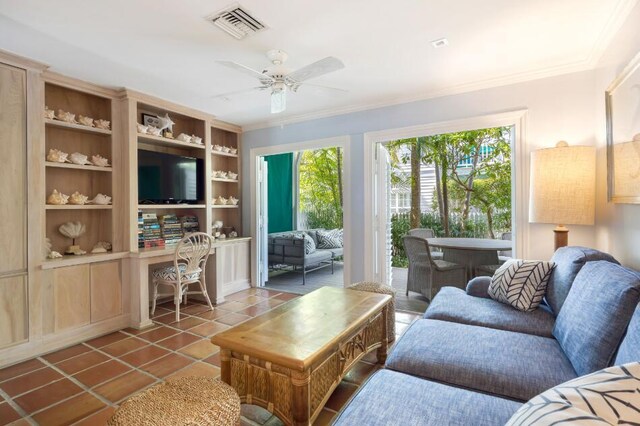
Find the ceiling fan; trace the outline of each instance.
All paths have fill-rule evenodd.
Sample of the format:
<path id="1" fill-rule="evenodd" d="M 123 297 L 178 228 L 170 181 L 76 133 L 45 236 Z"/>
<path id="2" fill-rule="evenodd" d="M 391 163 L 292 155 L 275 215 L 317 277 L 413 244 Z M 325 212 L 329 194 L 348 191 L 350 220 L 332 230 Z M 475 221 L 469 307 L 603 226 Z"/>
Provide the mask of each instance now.
<path id="1" fill-rule="evenodd" d="M 271 90 L 271 113 L 279 113 L 286 110 L 286 90 L 297 92 L 301 85 L 318 87 L 324 89 L 346 93 L 348 91 L 340 89 L 308 83 L 306 81 L 344 68 L 344 64 L 338 59 L 334 57 L 327 57 L 294 71 L 284 66 L 284 62 L 288 59 L 287 53 L 281 50 L 269 50 L 266 55 L 273 65 L 265 69 L 261 72 L 233 61 L 216 61 L 220 64 L 234 69 L 259 80 L 260 86 L 249 89 L 217 95 L 215 98 L 229 99 L 230 96 L 256 90 Z"/>

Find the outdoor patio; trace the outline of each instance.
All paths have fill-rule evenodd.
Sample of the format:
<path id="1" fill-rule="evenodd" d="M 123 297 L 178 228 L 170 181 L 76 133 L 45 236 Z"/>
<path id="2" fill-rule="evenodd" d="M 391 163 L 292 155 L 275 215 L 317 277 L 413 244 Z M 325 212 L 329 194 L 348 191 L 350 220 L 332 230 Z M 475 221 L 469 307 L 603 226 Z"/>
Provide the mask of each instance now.
<path id="1" fill-rule="evenodd" d="M 306 294 L 319 288 L 324 286 L 343 287 L 343 263 L 336 261 L 334 274 L 331 274 L 331 268 L 327 267 L 307 274 L 306 280 L 306 284 L 302 286 L 302 277 L 300 273 L 292 272 L 284 272 L 272 273 L 264 288 L 299 294 Z M 408 297 L 405 294 L 406 290 L 407 268 L 393 268 L 392 277 L 392 285 L 396 292 L 396 308 L 399 310 L 417 312 L 421 313 L 425 311 L 429 303 L 427 299 L 416 293 L 410 293 Z"/>

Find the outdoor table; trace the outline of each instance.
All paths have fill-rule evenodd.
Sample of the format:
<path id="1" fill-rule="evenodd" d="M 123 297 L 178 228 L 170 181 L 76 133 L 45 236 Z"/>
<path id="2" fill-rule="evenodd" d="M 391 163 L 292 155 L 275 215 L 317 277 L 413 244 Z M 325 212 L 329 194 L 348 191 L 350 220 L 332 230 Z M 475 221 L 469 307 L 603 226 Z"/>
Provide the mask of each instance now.
<path id="1" fill-rule="evenodd" d="M 443 253 L 443 260 L 463 265 L 467 268 L 467 275 L 469 279 L 475 276 L 475 267 L 482 265 L 495 265 L 499 264 L 498 252 L 505 250 L 512 250 L 512 241 L 495 239 L 471 238 L 428 238 L 427 240 L 430 246 L 442 249 Z"/>

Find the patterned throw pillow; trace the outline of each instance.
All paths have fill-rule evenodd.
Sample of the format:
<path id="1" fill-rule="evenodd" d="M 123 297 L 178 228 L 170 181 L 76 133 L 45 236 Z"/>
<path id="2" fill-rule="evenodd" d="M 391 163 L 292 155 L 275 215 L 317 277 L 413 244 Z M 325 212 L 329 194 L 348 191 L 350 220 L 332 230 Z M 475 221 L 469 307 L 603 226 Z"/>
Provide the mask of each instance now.
<path id="1" fill-rule="evenodd" d="M 640 416 L 640 362 L 634 362 L 618 366 L 610 367 L 588 375 L 561 384 L 536 396 L 522 406 L 510 419 L 506 426 L 551 425 L 599 425 L 638 424 Z"/>
<path id="2" fill-rule="evenodd" d="M 495 300 L 503 303 L 508 304 L 521 311 L 533 311 L 539 306 L 544 296 L 548 281 L 555 264 L 551 262 L 539 261 L 527 261 L 514 259 L 510 259 L 497 270 L 493 276 L 488 291 L 489 296 Z"/>
<path id="3" fill-rule="evenodd" d="M 304 232 L 298 231 L 293 232 L 289 233 L 279 236 L 279 238 L 282 238 L 298 240 L 304 240 L 305 254 L 310 254 L 316 251 L 316 245 L 313 239 L 309 235 Z"/>
<path id="4" fill-rule="evenodd" d="M 318 247 L 316 248 L 322 249 L 343 248 L 343 229 L 335 229 L 333 230 L 327 230 L 329 231 L 321 230 L 317 230 Z"/>

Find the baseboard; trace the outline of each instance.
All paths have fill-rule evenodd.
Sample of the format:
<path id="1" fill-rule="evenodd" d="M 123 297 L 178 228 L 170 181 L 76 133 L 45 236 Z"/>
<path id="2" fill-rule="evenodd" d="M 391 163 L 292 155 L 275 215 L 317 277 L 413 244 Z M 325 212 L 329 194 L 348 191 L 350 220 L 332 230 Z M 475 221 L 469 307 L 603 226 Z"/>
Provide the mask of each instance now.
<path id="1" fill-rule="evenodd" d="M 223 297 L 245 290 L 251 288 L 251 282 L 248 280 L 241 280 L 229 283 L 223 284 L 223 292 L 222 297 Z"/>

